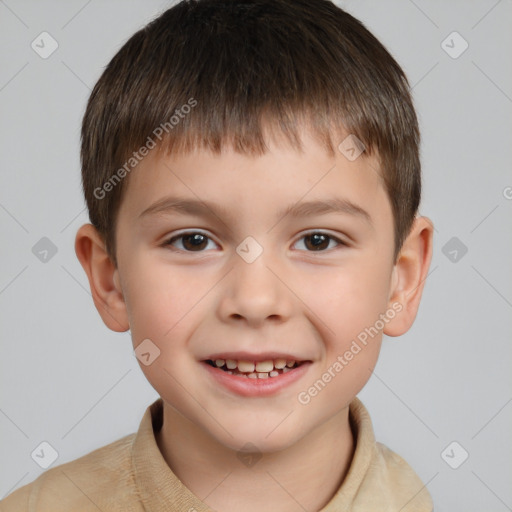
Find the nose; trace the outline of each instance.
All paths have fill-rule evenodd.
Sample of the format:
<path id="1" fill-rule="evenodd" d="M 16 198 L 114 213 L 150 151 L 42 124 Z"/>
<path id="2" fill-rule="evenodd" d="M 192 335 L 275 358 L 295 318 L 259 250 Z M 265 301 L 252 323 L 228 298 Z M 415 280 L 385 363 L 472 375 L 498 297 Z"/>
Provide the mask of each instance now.
<path id="1" fill-rule="evenodd" d="M 218 313 L 224 322 L 244 322 L 251 327 L 257 327 L 269 321 L 278 323 L 286 320 L 291 315 L 293 294 L 287 286 L 286 279 L 276 262 L 266 255 L 266 250 L 254 261 L 249 263 L 235 253 L 233 257 L 233 268 L 226 278 L 222 292 Z"/>

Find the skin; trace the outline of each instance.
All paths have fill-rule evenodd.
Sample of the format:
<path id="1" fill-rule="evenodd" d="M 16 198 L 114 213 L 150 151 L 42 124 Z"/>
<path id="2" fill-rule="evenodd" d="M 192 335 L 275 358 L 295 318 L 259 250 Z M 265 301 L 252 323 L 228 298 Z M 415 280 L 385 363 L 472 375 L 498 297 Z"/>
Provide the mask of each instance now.
<path id="1" fill-rule="evenodd" d="M 410 328 L 416 315 L 431 258 L 433 227 L 427 218 L 417 217 L 396 261 L 393 257 L 393 214 L 374 156 L 363 155 L 352 162 L 339 152 L 331 156 L 307 133 L 303 134 L 303 153 L 276 139 L 268 142 L 269 150 L 262 156 L 241 155 L 226 147 L 219 156 L 204 150 L 168 157 L 153 151 L 133 171 L 120 208 L 116 233 L 118 268 L 109 259 L 102 239 L 90 224 L 80 227 L 76 237 L 76 253 L 87 274 L 96 307 L 108 328 L 119 332 L 131 330 L 134 349 L 148 337 L 161 352 L 150 366 L 141 365 L 142 371 L 164 401 L 164 424 L 156 437 L 160 449 L 169 466 L 185 485 L 209 506 L 222 512 L 271 509 L 283 511 L 320 510 L 339 488 L 349 468 L 354 449 L 354 436 L 349 423 L 348 405 L 369 379 L 378 357 L 383 335 L 400 336 Z M 286 352 L 312 362 L 303 377 L 270 397 L 242 397 L 215 383 L 200 361 L 222 351 Z M 402 308 L 334 378 L 305 405 L 297 399 L 350 348 L 352 341 L 396 303 Z M 283 208 L 303 201 L 344 198 L 364 210 L 369 218 L 349 212 L 296 217 L 278 215 Z M 209 201 L 225 209 L 206 217 L 169 211 L 140 216 L 149 207 L 170 194 L 194 200 Z M 247 236 L 252 236 L 264 250 L 253 263 L 246 263 L 235 250 Z M 250 441 L 263 456 L 254 466 L 246 467 L 236 453 Z M 199 252 L 184 238 L 170 239 L 191 230 L 207 236 Z M 314 230 L 329 235 L 320 251 L 315 251 L 308 235 Z"/>

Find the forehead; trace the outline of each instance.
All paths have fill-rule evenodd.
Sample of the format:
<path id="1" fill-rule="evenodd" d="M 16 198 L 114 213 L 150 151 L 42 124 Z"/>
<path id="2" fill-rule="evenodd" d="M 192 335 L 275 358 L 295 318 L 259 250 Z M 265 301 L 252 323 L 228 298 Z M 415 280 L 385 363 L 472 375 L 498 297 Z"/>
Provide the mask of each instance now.
<path id="1" fill-rule="evenodd" d="M 356 213 L 358 209 L 371 215 L 378 213 L 378 208 L 386 207 L 387 198 L 376 155 L 367 155 L 363 152 L 359 157 L 353 158 L 360 149 L 357 144 L 351 146 L 350 137 L 332 154 L 315 139 L 305 134 L 302 138 L 302 149 L 294 147 L 280 140 L 270 139 L 267 152 L 260 155 L 250 155 L 237 152 L 232 147 L 225 147 L 220 153 L 198 148 L 191 151 L 174 154 L 152 151 L 139 163 L 129 177 L 119 215 L 128 215 L 133 222 L 152 208 L 154 214 L 171 197 L 203 204 L 207 207 L 211 204 L 221 208 L 223 216 L 235 220 L 247 216 L 262 215 L 262 210 L 282 213 L 290 210 L 289 206 L 299 203 L 325 202 Z M 309 213 L 320 213 L 321 205 L 316 204 Z"/>

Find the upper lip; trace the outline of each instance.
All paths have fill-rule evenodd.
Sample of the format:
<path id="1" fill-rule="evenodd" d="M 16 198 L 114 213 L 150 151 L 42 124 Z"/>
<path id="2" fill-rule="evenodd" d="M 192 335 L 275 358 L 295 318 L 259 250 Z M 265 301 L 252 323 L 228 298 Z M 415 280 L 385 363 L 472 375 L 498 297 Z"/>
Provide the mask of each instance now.
<path id="1" fill-rule="evenodd" d="M 221 359 L 226 360 L 249 361 L 256 362 L 280 359 L 283 359 L 287 361 L 298 361 L 296 362 L 309 361 L 307 359 L 290 354 L 279 352 L 253 353 L 239 351 L 235 352 L 221 352 L 213 354 L 203 360 L 213 360 L 213 361 Z"/>

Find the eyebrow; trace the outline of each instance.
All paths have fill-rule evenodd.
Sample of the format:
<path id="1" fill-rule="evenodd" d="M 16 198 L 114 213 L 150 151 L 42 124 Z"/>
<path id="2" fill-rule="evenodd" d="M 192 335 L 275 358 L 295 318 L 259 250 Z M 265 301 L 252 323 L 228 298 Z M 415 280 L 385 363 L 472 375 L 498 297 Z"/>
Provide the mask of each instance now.
<path id="1" fill-rule="evenodd" d="M 356 204 L 346 199 L 336 198 L 328 198 L 324 200 L 315 200 L 295 203 L 278 212 L 277 217 L 279 219 L 289 216 L 296 218 L 334 213 L 350 215 L 359 217 L 373 227 L 372 219 L 368 212 Z M 210 202 L 176 197 L 164 197 L 148 207 L 139 215 L 139 219 L 147 216 L 159 214 L 187 214 L 205 217 L 229 218 L 230 214 L 229 210 L 219 205 Z"/>

